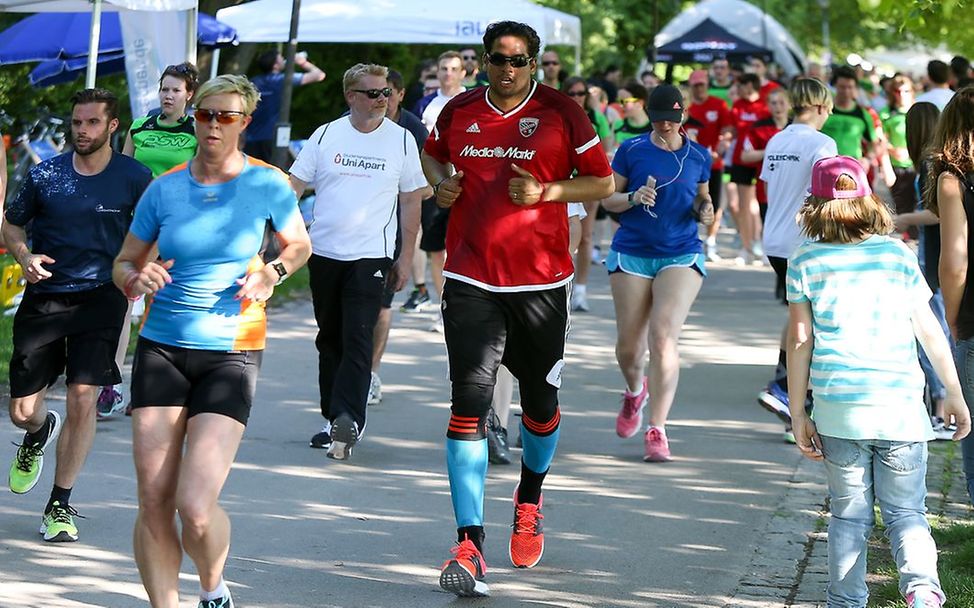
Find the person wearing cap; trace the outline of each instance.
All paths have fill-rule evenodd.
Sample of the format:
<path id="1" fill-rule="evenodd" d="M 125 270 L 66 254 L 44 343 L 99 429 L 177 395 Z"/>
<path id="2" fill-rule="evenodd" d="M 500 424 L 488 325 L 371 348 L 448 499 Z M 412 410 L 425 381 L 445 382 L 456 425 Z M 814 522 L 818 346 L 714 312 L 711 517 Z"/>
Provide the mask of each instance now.
<path id="1" fill-rule="evenodd" d="M 654 89 L 647 102 L 652 131 L 622 143 L 612 162 L 617 192 L 603 202 L 607 210 L 618 213 L 620 223 L 606 261 L 617 319 L 616 357 L 627 385 L 615 432 L 624 439 L 634 436 L 642 428 L 643 410 L 652 394 L 648 427 L 644 435 L 645 461 L 662 462 L 672 459 L 664 426 L 675 396 L 679 373 L 678 339 L 685 320 L 706 275 L 702 243 L 698 235 L 698 222 L 708 226 L 715 218 L 709 192 L 712 160 L 710 152 L 681 131 L 687 107 L 680 89 L 663 83 Z M 651 353 L 648 379 L 643 373 L 647 349 Z"/>
<path id="2" fill-rule="evenodd" d="M 768 203 L 764 229 L 764 249 L 778 280 L 784 289 L 789 257 L 804 240 L 796 215 L 810 188 L 812 167 L 820 159 L 837 155 L 835 142 L 820 131 L 832 108 L 832 95 L 823 83 L 813 78 L 798 78 L 791 84 L 790 95 L 794 108 L 794 121 L 779 133 L 771 137 L 763 151 L 760 179 L 765 183 Z M 791 442 L 794 438 L 790 430 L 785 333 L 783 328 L 777 364 L 773 378 L 758 397 L 758 404 L 779 417 L 786 425 L 785 440 Z"/>
<path id="3" fill-rule="evenodd" d="M 690 138 L 708 149 L 713 160 L 709 185 L 709 192 L 714 208 L 715 221 L 707 228 L 706 251 L 708 260 L 717 261 L 721 259 L 717 251 L 716 237 L 721 221 L 724 165 L 723 156 L 733 138 L 734 118 L 724 100 L 709 93 L 708 89 L 709 81 L 707 72 L 703 70 L 696 70 L 691 75 L 688 81 L 691 93 L 691 99 L 685 129 Z"/>
<path id="4" fill-rule="evenodd" d="M 865 606 L 867 601 L 866 568 L 867 541 L 875 518 L 873 503 L 878 501 L 899 575 L 899 589 L 909 607 L 941 607 L 946 600 L 937 572 L 937 550 L 925 517 L 927 442 L 933 438 L 923 399 L 924 379 L 918 362 L 916 341 L 920 342 L 947 387 L 946 410 L 957 417 L 956 441 L 969 434 L 971 422 L 947 341 L 928 303 L 932 293 L 922 276 L 915 253 L 897 239 L 889 237 L 894 222 L 885 204 L 871 192 L 866 173 L 856 158 L 837 156 L 818 160 L 812 168 L 810 193 L 798 215 L 808 241 L 797 248 L 789 261 L 786 286 L 789 305 L 788 344 L 788 381 L 791 414 L 798 447 L 805 458 L 824 462 L 830 497 L 827 604 L 831 606 Z M 815 401 L 814 420 L 805 411 L 804 398 L 810 386 Z"/>

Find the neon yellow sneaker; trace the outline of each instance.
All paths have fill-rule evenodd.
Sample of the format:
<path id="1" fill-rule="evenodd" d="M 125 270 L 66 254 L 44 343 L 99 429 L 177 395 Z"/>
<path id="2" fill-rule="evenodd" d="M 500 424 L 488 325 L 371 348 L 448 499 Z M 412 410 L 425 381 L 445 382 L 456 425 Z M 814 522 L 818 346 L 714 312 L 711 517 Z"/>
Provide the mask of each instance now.
<path id="1" fill-rule="evenodd" d="M 48 542 L 74 542 L 78 540 L 78 530 L 74 523 L 74 516 L 80 516 L 76 510 L 69 505 L 62 506 L 59 502 L 55 501 L 50 512 L 44 514 L 39 532 L 43 535 L 44 540 Z"/>
<path id="2" fill-rule="evenodd" d="M 31 490 L 37 483 L 42 473 L 44 450 L 51 444 L 55 442 L 61 427 L 61 420 L 59 414 L 55 411 L 49 411 L 45 423 L 44 429 L 46 432 L 44 440 L 34 444 L 29 444 L 26 435 L 23 442 L 19 447 L 9 470 L 8 485 L 13 493 L 23 494 Z"/>

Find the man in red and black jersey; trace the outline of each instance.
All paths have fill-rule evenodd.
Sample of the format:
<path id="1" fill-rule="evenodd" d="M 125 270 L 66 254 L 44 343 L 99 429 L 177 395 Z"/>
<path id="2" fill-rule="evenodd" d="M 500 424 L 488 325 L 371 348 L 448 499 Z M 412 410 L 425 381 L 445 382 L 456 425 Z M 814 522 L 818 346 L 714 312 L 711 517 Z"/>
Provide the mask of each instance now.
<path id="1" fill-rule="evenodd" d="M 688 118 L 684 124 L 684 128 L 689 138 L 707 148 L 710 152 L 712 158 L 711 175 L 709 185 L 709 192 L 715 214 L 713 223 L 707 228 L 706 252 L 709 260 L 716 261 L 720 259 L 717 252 L 716 237 L 721 221 L 724 164 L 723 157 L 729 143 L 733 139 L 734 119 L 732 114 L 724 100 L 709 94 L 708 88 L 709 80 L 706 70 L 696 70 L 691 75 L 688 81 L 691 91 L 691 104 L 688 110 Z"/>
<path id="2" fill-rule="evenodd" d="M 452 386 L 451 415 L 447 435 L 447 463 L 458 530 L 458 546 L 442 568 L 440 586 L 463 597 L 489 594 L 483 578 L 483 492 L 488 460 L 485 426 L 497 370 L 502 362 L 520 382 L 523 454 L 520 483 L 514 493 L 515 521 L 508 549 L 515 567 L 536 566 L 543 552 L 541 485 L 553 458 L 559 433 L 558 388 L 561 382 L 570 280 L 573 275 L 566 202 L 603 199 L 614 190 L 612 172 L 594 129 L 580 106 L 564 94 L 533 81 L 540 41 L 536 31 L 524 24 L 504 20 L 486 28 L 484 61 L 490 86 L 462 94 L 450 101 L 441 113 L 422 155 L 424 171 L 437 193 L 437 204 L 452 208 L 446 243 L 445 286 L 442 307 Z"/>

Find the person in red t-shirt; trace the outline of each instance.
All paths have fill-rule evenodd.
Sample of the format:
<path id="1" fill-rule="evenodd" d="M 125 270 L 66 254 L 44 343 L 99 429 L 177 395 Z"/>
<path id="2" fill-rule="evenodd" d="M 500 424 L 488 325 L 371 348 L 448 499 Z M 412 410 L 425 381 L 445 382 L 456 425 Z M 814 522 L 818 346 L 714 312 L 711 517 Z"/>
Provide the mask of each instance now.
<path id="1" fill-rule="evenodd" d="M 748 68 L 750 72 L 758 76 L 760 82 L 758 91 L 761 101 L 767 103 L 770 93 L 782 87 L 779 84 L 767 77 L 768 67 L 764 60 L 759 57 L 751 57 L 748 62 Z"/>
<path id="2" fill-rule="evenodd" d="M 613 173 L 585 110 L 562 93 L 533 81 L 541 39 L 530 26 L 508 20 L 490 24 L 484 36 L 484 61 L 490 86 L 458 95 L 443 108 L 422 155 L 424 170 L 437 195 L 437 205 L 452 208 L 447 238 L 443 316 L 452 387 L 451 414 L 447 434 L 447 464 L 457 528 L 457 546 L 442 568 L 439 586 L 460 596 L 488 596 L 483 555 L 483 493 L 488 460 L 485 427 L 498 367 L 503 363 L 519 381 L 523 414 L 521 433 L 523 448 L 520 482 L 514 493 L 515 521 L 508 552 L 514 567 L 531 568 L 539 562 L 545 545 L 541 528 L 542 486 L 557 445 L 560 415 L 557 388 L 561 385 L 568 303 L 568 289 L 573 273 L 566 201 L 581 202 L 605 198 L 614 191 Z"/>
<path id="3" fill-rule="evenodd" d="M 736 142 L 732 157 L 732 165 L 730 169 L 731 183 L 735 184 L 738 192 L 736 210 L 732 200 L 731 209 L 738 231 L 742 248 L 737 258 L 739 263 L 759 262 L 761 257 L 760 244 L 760 220 L 758 207 L 755 197 L 755 183 L 759 165 L 744 162 L 740 156 L 748 131 L 753 124 L 771 116 L 766 104 L 759 96 L 760 79 L 756 74 L 746 73 L 738 77 L 737 85 L 739 97 L 732 106 L 736 131 Z"/>
<path id="4" fill-rule="evenodd" d="M 704 146 L 710 151 L 713 161 L 709 186 L 709 192 L 714 209 L 715 217 L 714 222 L 707 227 L 706 252 L 708 260 L 717 261 L 721 259 L 717 251 L 716 237 L 722 217 L 722 204 L 723 176 L 724 171 L 723 156 L 733 136 L 734 122 L 733 116 L 723 99 L 709 94 L 708 88 L 709 84 L 708 75 L 705 70 L 695 70 L 688 80 L 691 92 L 691 103 L 688 110 L 688 118 L 684 124 L 684 129 L 690 139 Z"/>
<path id="5" fill-rule="evenodd" d="M 753 124 L 745 137 L 741 154 L 741 160 L 746 163 L 762 164 L 764 156 L 764 151 L 771 138 L 786 127 L 790 122 L 789 114 L 791 109 L 790 99 L 786 90 L 782 88 L 777 88 L 770 93 L 767 101 L 771 116 Z M 763 224 L 767 208 L 767 193 L 766 186 L 763 180 L 758 180 L 756 186 L 756 199 L 760 208 L 760 216 Z"/>

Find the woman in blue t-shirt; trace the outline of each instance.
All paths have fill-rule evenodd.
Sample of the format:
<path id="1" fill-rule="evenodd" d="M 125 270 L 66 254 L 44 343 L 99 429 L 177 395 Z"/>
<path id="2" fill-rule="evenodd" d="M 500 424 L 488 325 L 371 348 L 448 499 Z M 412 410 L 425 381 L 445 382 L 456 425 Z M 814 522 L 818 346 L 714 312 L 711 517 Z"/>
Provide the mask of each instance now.
<path id="1" fill-rule="evenodd" d="M 671 460 L 664 426 L 675 395 L 679 373 L 678 338 L 705 275 L 703 249 L 696 224 L 710 225 L 714 219 L 708 188 L 712 157 L 706 149 L 688 139 L 681 129 L 687 107 L 681 91 L 672 85 L 659 85 L 649 97 L 648 111 L 653 131 L 622 143 L 612 161 L 617 193 L 602 202 L 607 210 L 619 213 L 619 227 L 606 260 L 617 319 L 616 357 L 627 385 L 616 427 L 617 434 L 624 439 L 635 435 L 642 425 L 642 410 L 652 394 L 649 424 L 644 437 L 645 461 L 658 462 Z M 643 374 L 647 348 L 651 353 L 648 378 Z"/>

